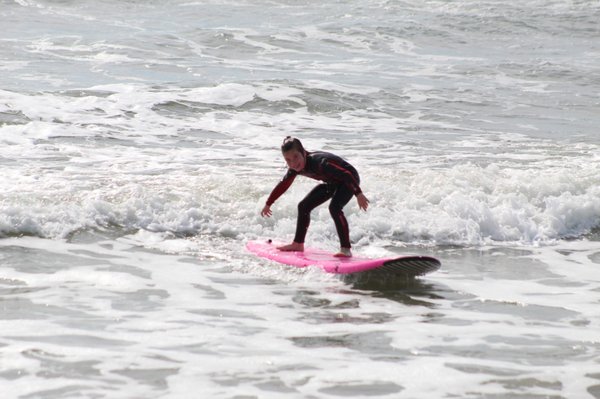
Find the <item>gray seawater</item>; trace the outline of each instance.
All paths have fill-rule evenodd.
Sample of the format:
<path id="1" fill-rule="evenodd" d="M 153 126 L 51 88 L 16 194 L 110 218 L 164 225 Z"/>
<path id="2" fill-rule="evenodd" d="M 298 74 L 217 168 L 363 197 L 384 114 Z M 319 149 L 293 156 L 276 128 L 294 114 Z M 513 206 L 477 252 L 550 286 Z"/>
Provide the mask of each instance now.
<path id="1" fill-rule="evenodd" d="M 600 398 L 600 175 L 600 4 L 596 1 L 242 1 L 82 1 L 0 0 L 0 341 L 0 390 L 5 398 L 454 398 Z M 439 257 L 443 269 L 415 281 L 344 279 L 312 269 L 294 269 L 255 258 L 243 249 L 247 239 L 293 237 L 296 204 L 315 182 L 300 179 L 275 205 L 270 220 L 258 216 L 264 200 L 286 169 L 277 146 L 288 133 L 300 137 L 308 149 L 324 149 L 345 156 L 359 171 L 372 206 L 365 214 L 352 202 L 346 208 L 356 253 L 373 257 L 416 252 Z M 315 211 L 307 243 L 334 251 L 338 240 L 326 208 Z"/>

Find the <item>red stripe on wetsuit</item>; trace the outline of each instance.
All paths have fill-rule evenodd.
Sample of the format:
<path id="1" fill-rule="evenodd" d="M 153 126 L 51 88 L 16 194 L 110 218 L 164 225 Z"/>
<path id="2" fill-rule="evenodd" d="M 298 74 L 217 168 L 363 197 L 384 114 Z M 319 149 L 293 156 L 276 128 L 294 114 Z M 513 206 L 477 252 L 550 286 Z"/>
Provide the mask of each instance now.
<path id="1" fill-rule="evenodd" d="M 359 176 L 355 168 L 343 159 L 333 154 L 325 152 L 315 152 L 307 153 L 305 168 L 301 172 L 297 172 L 293 169 L 289 169 L 283 179 L 278 183 L 269 196 L 266 203 L 270 206 L 291 186 L 297 175 L 301 175 L 328 183 L 339 184 L 345 184 L 356 196 L 362 192 L 359 183 Z"/>

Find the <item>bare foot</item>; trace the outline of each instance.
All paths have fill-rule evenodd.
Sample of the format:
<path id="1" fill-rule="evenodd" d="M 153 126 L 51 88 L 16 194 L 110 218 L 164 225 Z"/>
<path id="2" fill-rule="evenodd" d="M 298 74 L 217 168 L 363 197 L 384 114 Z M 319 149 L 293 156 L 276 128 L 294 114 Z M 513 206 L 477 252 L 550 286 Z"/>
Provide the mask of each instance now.
<path id="1" fill-rule="evenodd" d="M 276 249 L 279 249 L 281 251 L 296 251 L 303 252 L 304 250 L 304 244 L 302 243 L 298 243 L 294 242 L 292 243 L 287 245 L 281 246 Z"/>
<path id="2" fill-rule="evenodd" d="M 352 253 L 350 248 L 341 248 L 339 252 L 333 255 L 335 257 L 352 257 Z"/>

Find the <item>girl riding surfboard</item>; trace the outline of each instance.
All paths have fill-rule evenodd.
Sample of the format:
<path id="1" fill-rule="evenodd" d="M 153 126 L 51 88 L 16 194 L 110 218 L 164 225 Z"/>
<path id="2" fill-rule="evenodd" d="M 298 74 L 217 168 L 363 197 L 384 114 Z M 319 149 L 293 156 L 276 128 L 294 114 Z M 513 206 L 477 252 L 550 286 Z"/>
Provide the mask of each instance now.
<path id="1" fill-rule="evenodd" d="M 313 209 L 331 199 L 329 210 L 334 221 L 340 242 L 340 251 L 334 256 L 341 257 L 352 257 L 348 223 L 342 209 L 354 195 L 360 209 L 366 211 L 370 202 L 361 191 L 359 175 L 355 168 L 341 157 L 327 152 L 319 151 L 310 152 L 305 150 L 299 139 L 287 135 L 281 146 L 281 150 L 288 167 L 288 171 L 272 191 L 261 212 L 262 217 L 268 217 L 272 215 L 271 207 L 278 198 L 286 192 L 298 175 L 304 176 L 324 182 L 314 187 L 298 205 L 298 215 L 295 236 L 291 244 L 278 247 L 281 251 L 304 251 L 304 242 L 310 222 L 310 214 Z"/>

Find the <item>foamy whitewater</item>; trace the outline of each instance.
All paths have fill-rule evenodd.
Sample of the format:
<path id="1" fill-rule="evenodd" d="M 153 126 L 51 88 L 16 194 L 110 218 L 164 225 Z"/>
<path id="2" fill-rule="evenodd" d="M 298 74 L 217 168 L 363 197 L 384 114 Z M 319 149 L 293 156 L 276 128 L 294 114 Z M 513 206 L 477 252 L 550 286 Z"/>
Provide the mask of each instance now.
<path id="1" fill-rule="evenodd" d="M 600 398 L 600 4 L 596 1 L 260 1 L 240 0 L 102 1 L 0 0 L 0 373 L 2 398 L 496 398 Z M 309 150 L 326 150 L 347 158 L 358 170 L 371 207 L 362 213 L 354 200 L 346 207 L 355 253 L 374 257 L 417 252 L 441 259 L 441 270 L 411 282 L 344 279 L 311 269 L 294 269 L 260 259 L 244 250 L 248 239 L 293 238 L 297 203 L 316 183 L 301 177 L 273 207 L 273 218 L 259 217 L 267 196 L 286 171 L 278 146 L 286 135 L 298 136 Z M 326 206 L 314 211 L 306 244 L 335 251 L 339 242 Z"/>

